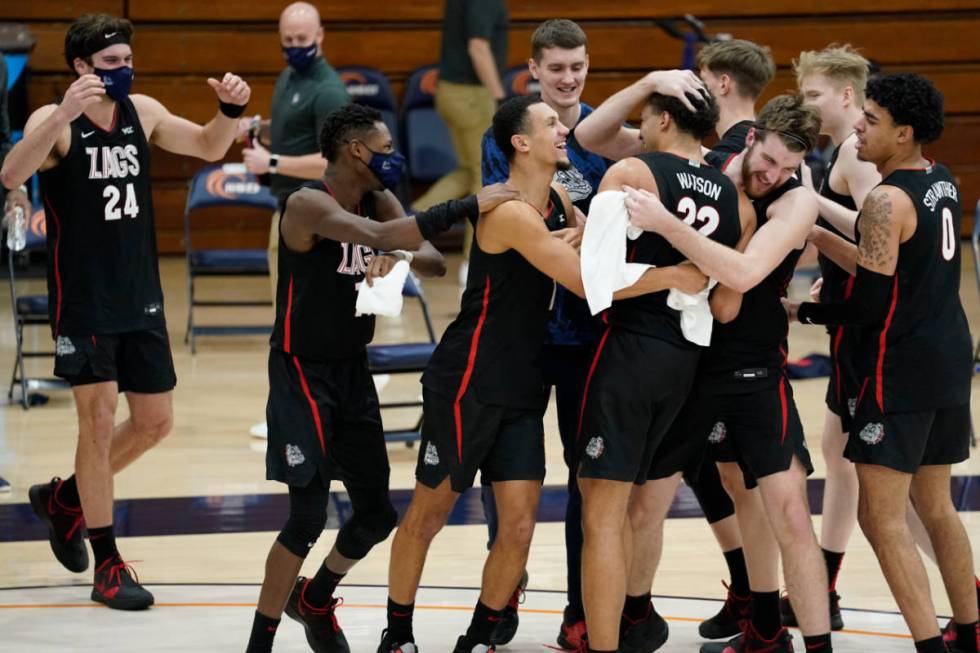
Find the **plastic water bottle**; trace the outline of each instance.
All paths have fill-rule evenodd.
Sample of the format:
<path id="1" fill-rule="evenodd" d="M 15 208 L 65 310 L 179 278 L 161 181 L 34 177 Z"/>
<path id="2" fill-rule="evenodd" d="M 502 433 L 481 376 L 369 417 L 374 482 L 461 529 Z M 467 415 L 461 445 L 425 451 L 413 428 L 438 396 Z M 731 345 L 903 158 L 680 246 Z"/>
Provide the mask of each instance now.
<path id="1" fill-rule="evenodd" d="M 17 252 L 22 251 L 26 245 L 26 238 L 27 220 L 23 208 L 19 205 L 14 207 L 6 214 L 5 219 L 7 227 L 7 245 L 10 251 Z"/>

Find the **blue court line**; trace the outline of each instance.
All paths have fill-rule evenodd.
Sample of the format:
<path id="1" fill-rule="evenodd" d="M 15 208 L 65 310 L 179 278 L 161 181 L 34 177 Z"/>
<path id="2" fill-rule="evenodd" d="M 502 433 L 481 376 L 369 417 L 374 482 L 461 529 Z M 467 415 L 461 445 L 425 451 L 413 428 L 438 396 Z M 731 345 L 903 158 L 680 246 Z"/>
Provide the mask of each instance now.
<path id="1" fill-rule="evenodd" d="M 288 513 L 288 494 L 251 494 L 132 499 L 123 499 L 115 501 L 114 520 L 117 536 L 126 537 L 258 532 L 280 530 Z M 47 531 L 34 515 L 28 503 L 0 505 L 0 542 L 48 540 Z M 456 504 L 448 520 L 449 525 L 481 524 L 485 522 L 479 487 L 466 491 Z M 953 476 L 951 486 L 954 503 L 959 511 L 980 511 L 980 476 Z M 538 522 L 563 522 L 567 497 L 565 486 L 549 485 L 543 488 L 538 513 Z M 692 492 L 683 483 L 668 514 L 669 518 L 695 518 L 703 515 Z M 337 528 L 347 520 L 351 513 L 350 503 L 345 492 L 331 492 L 327 528 Z M 824 479 L 809 479 L 808 488 L 811 511 L 820 515 L 824 490 Z M 391 490 L 392 501 L 399 514 L 403 514 L 411 498 L 412 489 Z"/>

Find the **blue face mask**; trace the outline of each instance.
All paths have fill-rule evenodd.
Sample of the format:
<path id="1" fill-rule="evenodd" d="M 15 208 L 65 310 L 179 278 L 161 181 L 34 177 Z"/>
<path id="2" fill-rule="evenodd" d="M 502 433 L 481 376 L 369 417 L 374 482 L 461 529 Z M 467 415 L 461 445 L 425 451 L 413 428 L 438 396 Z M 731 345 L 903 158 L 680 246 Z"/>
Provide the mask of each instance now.
<path id="1" fill-rule="evenodd" d="M 121 67 L 109 70 L 105 69 L 95 68 L 94 73 L 101 79 L 105 86 L 107 95 L 115 101 L 120 102 L 126 98 L 130 92 L 134 75 L 133 67 L 127 66 L 121 66 Z"/>
<path id="2" fill-rule="evenodd" d="M 384 187 L 390 190 L 394 190 L 398 185 L 402 178 L 406 160 L 403 154 L 396 151 L 388 153 L 377 152 L 368 148 L 365 144 L 365 148 L 372 153 L 372 157 L 366 165 L 374 174 Z"/>
<path id="3" fill-rule="evenodd" d="M 299 72 L 306 70 L 315 61 L 317 54 L 317 44 L 314 43 L 309 46 L 301 47 L 283 47 L 282 50 L 285 58 L 289 65 Z"/>

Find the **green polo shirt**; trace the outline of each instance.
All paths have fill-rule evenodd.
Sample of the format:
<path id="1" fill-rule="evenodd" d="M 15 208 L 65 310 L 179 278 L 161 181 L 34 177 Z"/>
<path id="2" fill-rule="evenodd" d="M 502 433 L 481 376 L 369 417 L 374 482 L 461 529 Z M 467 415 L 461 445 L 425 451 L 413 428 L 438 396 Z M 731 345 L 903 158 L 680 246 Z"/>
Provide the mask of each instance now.
<path id="1" fill-rule="evenodd" d="M 477 85 L 481 83 L 475 71 L 467 48 L 470 38 L 480 38 L 489 41 L 499 74 L 503 74 L 507 61 L 509 14 L 504 0 L 446 0 L 442 34 L 440 65 L 440 79 L 454 83 Z"/>
<path id="2" fill-rule="evenodd" d="M 321 55 L 305 71 L 299 72 L 289 66 L 278 77 L 274 90 L 270 118 L 270 151 L 275 154 L 293 156 L 299 156 L 319 152 L 319 133 L 325 118 L 333 111 L 347 104 L 350 100 L 344 84 L 336 71 Z M 270 191 L 279 198 L 303 183 L 304 179 L 277 174 L 272 176 Z"/>

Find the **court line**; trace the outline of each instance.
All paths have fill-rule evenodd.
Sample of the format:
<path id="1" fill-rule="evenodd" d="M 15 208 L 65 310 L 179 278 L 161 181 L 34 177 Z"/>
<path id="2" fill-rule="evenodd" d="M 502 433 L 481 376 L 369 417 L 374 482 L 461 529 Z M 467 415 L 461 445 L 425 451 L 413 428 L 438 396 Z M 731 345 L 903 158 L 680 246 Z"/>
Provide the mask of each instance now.
<path id="1" fill-rule="evenodd" d="M 256 603 L 206 602 L 169 602 L 167 603 L 156 603 L 153 607 L 180 608 L 257 608 Z M 0 604 L 0 610 L 27 609 L 75 609 L 79 608 L 96 609 L 109 609 L 102 604 L 92 603 L 90 604 Z M 873 631 L 844 629 L 838 632 L 855 635 L 905 639 L 911 639 L 911 635 L 896 633 Z M 416 605 L 415 610 L 465 611 L 470 612 L 474 609 L 470 606 L 440 605 Z M 563 614 L 563 610 L 521 608 L 519 612 L 530 614 L 555 615 Z M 387 609 L 386 604 L 363 604 L 345 603 L 341 607 L 345 608 L 368 609 Z M 688 617 L 681 617 L 662 615 L 667 621 L 700 623 L 703 619 Z"/>

